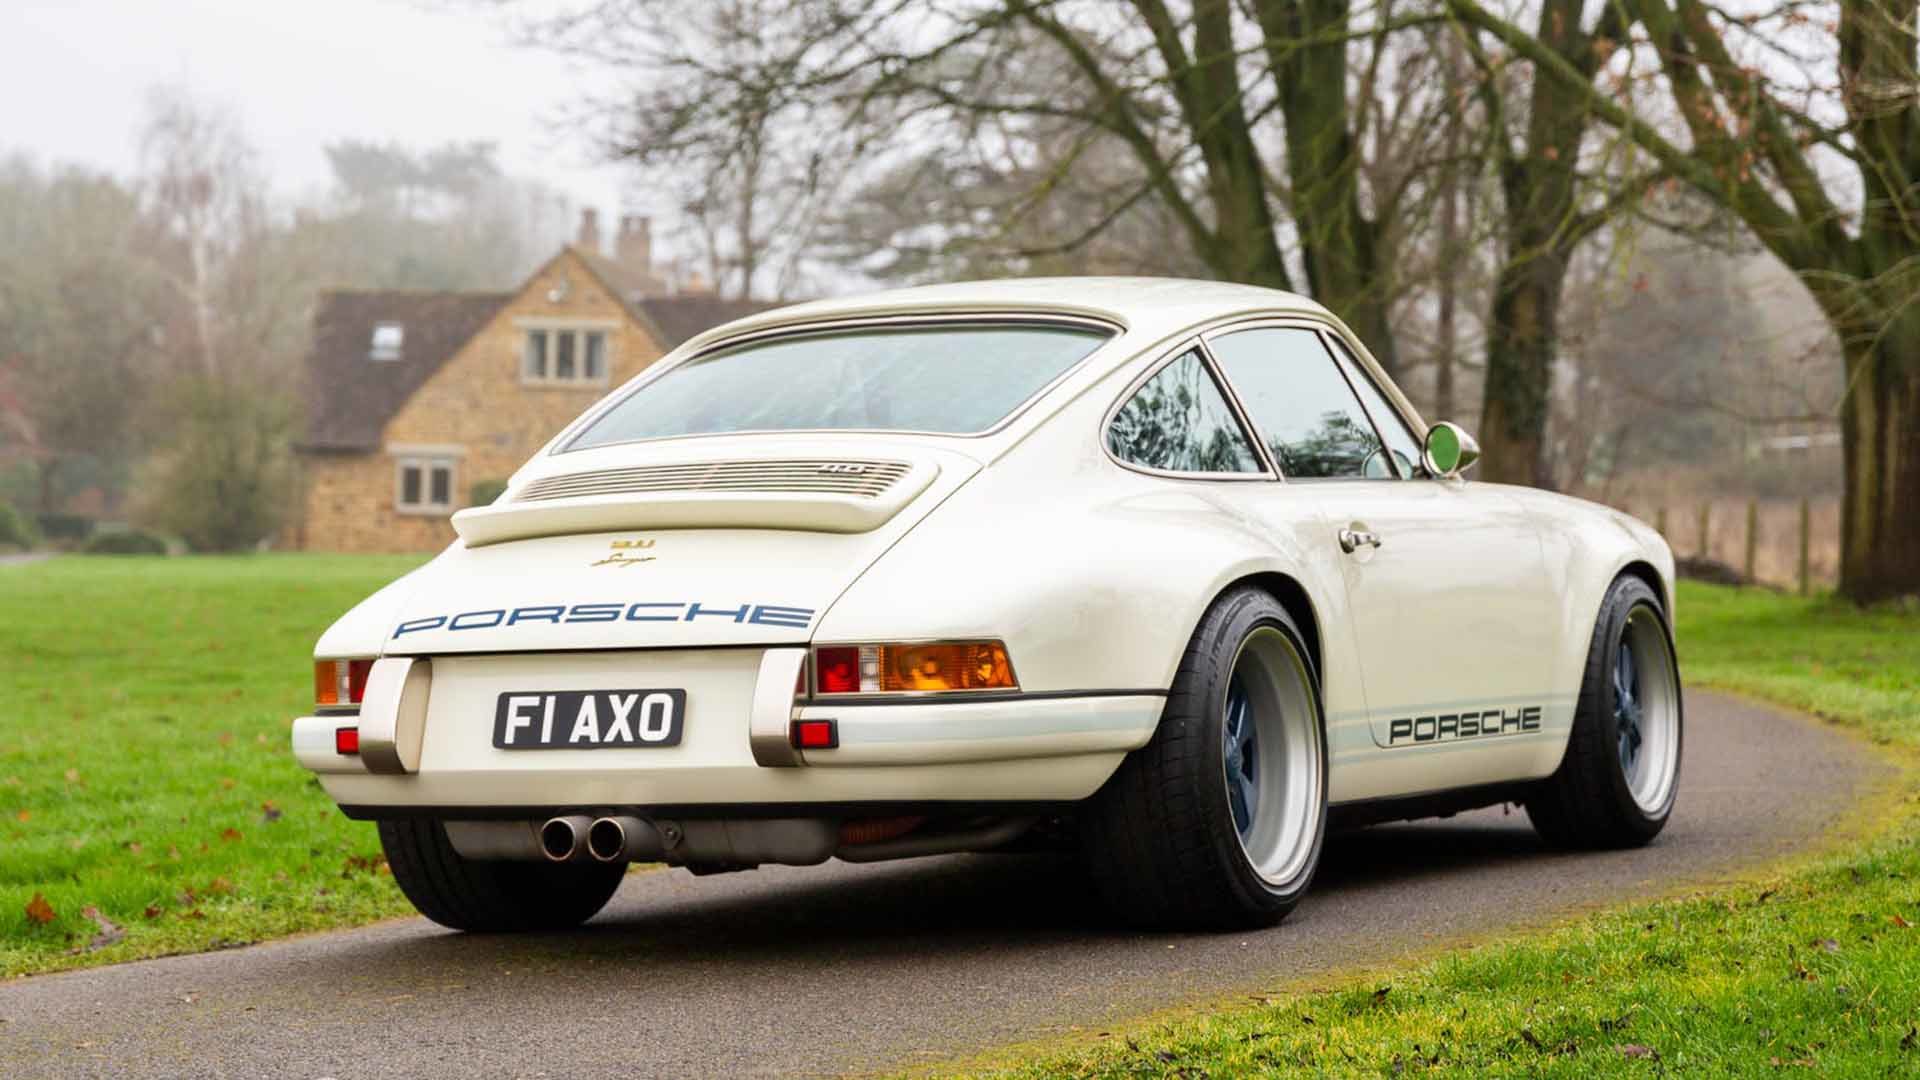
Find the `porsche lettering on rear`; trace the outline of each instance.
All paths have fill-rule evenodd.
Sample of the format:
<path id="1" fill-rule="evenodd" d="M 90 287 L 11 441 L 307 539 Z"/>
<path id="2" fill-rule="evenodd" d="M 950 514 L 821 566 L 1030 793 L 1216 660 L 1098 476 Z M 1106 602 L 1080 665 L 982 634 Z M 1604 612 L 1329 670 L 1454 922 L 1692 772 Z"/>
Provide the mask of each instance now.
<path id="1" fill-rule="evenodd" d="M 606 602 L 602 603 L 533 605 L 512 608 L 491 608 L 408 620 L 398 625 L 391 636 L 396 639 L 410 633 L 439 629 L 454 631 L 491 629 L 526 624 L 553 624 L 637 622 L 693 622 L 701 619 L 788 628 L 807 628 L 815 612 L 810 608 L 765 604 L 704 603 L 695 601 Z"/>

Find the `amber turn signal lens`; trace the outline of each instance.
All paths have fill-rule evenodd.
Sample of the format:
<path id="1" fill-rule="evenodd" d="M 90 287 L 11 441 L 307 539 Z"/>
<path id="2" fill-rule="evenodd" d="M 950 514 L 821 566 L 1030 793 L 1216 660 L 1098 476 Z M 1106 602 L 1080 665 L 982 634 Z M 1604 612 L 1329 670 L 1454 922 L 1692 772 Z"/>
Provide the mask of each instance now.
<path id="1" fill-rule="evenodd" d="M 315 701 L 318 706 L 333 706 L 362 703 L 366 684 L 373 663 L 372 659 L 337 660 L 319 660 L 315 662 Z"/>
<path id="2" fill-rule="evenodd" d="M 1017 689 L 1005 647 L 997 641 L 940 643 L 919 645 L 884 645 L 880 647 L 879 688 L 882 692 L 932 692 L 962 690 Z"/>

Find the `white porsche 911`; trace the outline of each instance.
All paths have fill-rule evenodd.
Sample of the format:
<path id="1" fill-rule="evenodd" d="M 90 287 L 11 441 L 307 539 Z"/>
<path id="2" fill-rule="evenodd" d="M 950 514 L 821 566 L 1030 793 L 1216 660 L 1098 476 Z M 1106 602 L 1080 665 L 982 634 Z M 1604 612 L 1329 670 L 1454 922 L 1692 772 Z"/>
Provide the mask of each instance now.
<path id="1" fill-rule="evenodd" d="M 1425 423 L 1344 326 L 1315 303 L 1283 292 L 1225 284 L 1143 279 L 1011 280 L 919 288 L 773 310 L 700 335 L 588 410 L 519 471 L 496 503 L 455 513 L 456 543 L 347 613 L 317 643 L 315 714 L 294 721 L 293 749 L 350 817 L 375 820 L 396 881 L 424 914 L 453 928 L 492 931 L 572 926 L 602 908 L 631 861 L 664 862 L 701 872 L 1053 845 L 1078 847 L 1097 891 L 1123 917 L 1155 926 L 1240 926 L 1278 921 L 1309 887 L 1329 828 L 1518 802 L 1553 844 L 1602 848 L 1646 843 L 1670 816 L 1682 751 L 1682 696 L 1671 632 L 1674 562 L 1662 538 L 1627 514 L 1542 491 L 1463 481 L 1476 446 L 1457 426 Z"/>

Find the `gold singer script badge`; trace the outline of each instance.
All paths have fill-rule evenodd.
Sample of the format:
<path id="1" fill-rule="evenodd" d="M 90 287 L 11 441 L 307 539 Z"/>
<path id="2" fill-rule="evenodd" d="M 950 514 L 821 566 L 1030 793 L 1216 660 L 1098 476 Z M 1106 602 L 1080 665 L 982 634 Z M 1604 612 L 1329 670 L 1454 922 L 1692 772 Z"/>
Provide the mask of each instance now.
<path id="1" fill-rule="evenodd" d="M 590 564 L 590 566 L 619 566 L 636 564 L 654 561 L 655 555 L 639 553 L 654 547 L 655 541 L 651 539 L 613 540 L 610 545 L 610 554 L 606 557 Z"/>

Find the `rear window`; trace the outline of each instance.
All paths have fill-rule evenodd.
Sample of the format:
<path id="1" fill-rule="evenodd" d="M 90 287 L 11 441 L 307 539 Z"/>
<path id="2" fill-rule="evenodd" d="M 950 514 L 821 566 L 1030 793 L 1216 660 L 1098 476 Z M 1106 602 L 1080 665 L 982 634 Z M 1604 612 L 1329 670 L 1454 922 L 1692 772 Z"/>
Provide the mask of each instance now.
<path id="1" fill-rule="evenodd" d="M 635 389 L 574 438 L 567 449 L 581 449 L 642 439 L 752 431 L 811 430 L 891 430 L 973 435 L 991 428 L 1108 339 L 1106 331 L 1062 325 L 972 323 L 962 325 L 876 328 L 773 338 L 710 354 L 679 366 Z"/>

